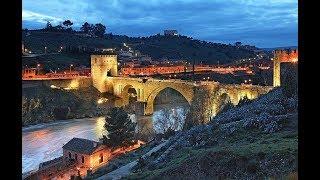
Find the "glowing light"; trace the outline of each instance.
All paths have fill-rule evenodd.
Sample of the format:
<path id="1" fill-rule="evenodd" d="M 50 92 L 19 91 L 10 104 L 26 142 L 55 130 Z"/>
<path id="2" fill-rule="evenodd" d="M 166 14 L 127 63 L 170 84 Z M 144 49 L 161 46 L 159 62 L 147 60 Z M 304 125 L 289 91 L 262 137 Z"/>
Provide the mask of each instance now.
<path id="1" fill-rule="evenodd" d="M 107 101 L 109 100 L 106 98 L 99 98 L 97 101 L 98 104 L 101 104 L 106 102 Z"/>
<path id="2" fill-rule="evenodd" d="M 297 63 L 298 62 L 298 58 L 293 58 L 292 61 L 293 63 Z"/>
<path id="3" fill-rule="evenodd" d="M 53 85 L 51 85 L 50 88 L 54 89 L 59 88 L 57 86 Z"/>
<path id="4" fill-rule="evenodd" d="M 73 80 L 72 80 L 69 86 L 71 89 L 78 89 L 79 85 L 79 81 L 75 79 Z"/>

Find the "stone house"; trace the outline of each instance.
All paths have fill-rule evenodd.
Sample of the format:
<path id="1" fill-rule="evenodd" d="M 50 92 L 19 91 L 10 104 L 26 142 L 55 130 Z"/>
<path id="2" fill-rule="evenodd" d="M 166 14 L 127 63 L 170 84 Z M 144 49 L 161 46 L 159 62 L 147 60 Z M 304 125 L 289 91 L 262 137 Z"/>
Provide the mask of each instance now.
<path id="1" fill-rule="evenodd" d="M 63 149 L 63 159 L 65 163 L 70 162 L 74 162 L 78 167 L 83 168 L 95 168 L 107 162 L 111 155 L 111 152 L 109 148 L 108 148 L 104 145 L 95 141 L 79 138 L 73 138 L 66 144 L 62 147 Z"/>

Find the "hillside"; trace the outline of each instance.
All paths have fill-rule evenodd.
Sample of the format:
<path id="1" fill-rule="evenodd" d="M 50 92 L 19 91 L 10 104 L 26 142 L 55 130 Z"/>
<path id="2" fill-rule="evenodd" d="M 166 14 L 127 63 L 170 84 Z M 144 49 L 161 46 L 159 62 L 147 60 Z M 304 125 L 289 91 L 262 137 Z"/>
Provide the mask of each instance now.
<path id="1" fill-rule="evenodd" d="M 297 97 L 293 98 L 286 98 L 280 89 L 276 89 L 252 102 L 229 110 L 217 116 L 213 120 L 211 124 L 195 127 L 185 132 L 181 132 L 169 139 L 168 145 L 161 151 L 146 159 L 135 167 L 135 173 L 131 174 L 130 179 L 135 179 L 148 178 L 148 179 L 164 177 L 170 178 L 179 177 L 197 178 L 204 179 L 209 177 L 239 179 L 257 179 L 267 177 L 285 177 L 293 175 L 297 173 L 298 133 Z"/>
<path id="2" fill-rule="evenodd" d="M 278 49 L 296 49 L 299 47 L 297 46 L 288 46 L 284 47 L 280 47 L 266 48 L 260 48 L 266 51 L 272 51 Z"/>
<path id="3" fill-rule="evenodd" d="M 82 52 L 77 52 L 78 46 L 86 47 L 87 49 L 102 48 L 116 48 L 118 49 L 123 48 L 123 43 L 128 44 L 134 50 L 138 50 L 143 54 L 151 56 L 154 59 L 159 60 L 163 58 L 176 59 L 184 59 L 191 62 L 195 60 L 198 62 L 202 61 L 205 63 L 211 64 L 219 62 L 220 64 L 229 63 L 237 59 L 253 57 L 254 56 L 254 52 L 243 47 L 238 47 L 224 44 L 207 42 L 193 39 L 185 36 L 166 36 L 158 35 L 147 37 L 132 37 L 108 34 L 104 38 L 92 37 L 86 37 L 78 35 L 74 33 L 49 32 L 35 31 L 30 31 L 29 29 L 28 34 L 24 31 L 22 31 L 22 39 L 26 47 L 34 53 L 44 53 L 44 48 L 47 47 L 47 53 L 57 53 L 61 46 L 66 47 L 73 48 L 73 50 L 66 54 L 62 53 L 68 59 L 77 54 L 85 54 L 84 56 L 73 58 L 72 62 L 82 64 L 86 61 L 88 61 L 89 54 Z M 29 59 L 24 59 L 24 62 L 28 63 Z M 41 57 L 46 59 L 46 55 Z"/>
<path id="4" fill-rule="evenodd" d="M 281 179 L 285 178 L 293 179 L 297 179 L 298 157 L 298 103 L 297 96 L 287 98 L 282 89 L 277 88 L 257 99 L 228 110 L 216 116 L 209 124 L 196 126 L 186 131 L 178 132 L 163 143 L 158 142 L 164 145 L 157 151 L 148 156 L 139 159 L 144 152 L 148 152 L 154 146 L 156 141 L 149 143 L 149 145 L 118 159 L 112 160 L 106 168 L 104 173 L 112 171 L 138 158 L 138 163 L 127 173 L 123 175 L 124 179 L 267 179 L 272 178 Z M 102 175 L 104 171 L 99 171 L 92 177 L 98 177 Z"/>

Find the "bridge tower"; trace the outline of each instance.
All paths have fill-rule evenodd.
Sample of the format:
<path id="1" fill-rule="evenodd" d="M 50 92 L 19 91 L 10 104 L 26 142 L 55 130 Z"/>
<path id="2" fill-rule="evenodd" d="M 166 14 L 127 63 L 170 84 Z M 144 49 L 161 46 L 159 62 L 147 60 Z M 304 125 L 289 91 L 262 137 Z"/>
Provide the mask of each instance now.
<path id="1" fill-rule="evenodd" d="M 274 50 L 274 57 L 273 62 L 274 60 L 273 64 L 274 62 L 273 75 L 273 87 L 281 86 L 280 85 L 280 77 L 281 73 L 280 68 L 280 64 L 279 53 L 282 53 L 280 49 L 280 51 L 276 50 L 275 52 Z"/>
<path id="2" fill-rule="evenodd" d="M 273 62 L 274 60 L 273 78 L 273 86 L 276 87 L 281 85 L 281 63 L 285 62 L 294 63 L 298 62 L 298 50 L 294 49 L 296 50 L 275 50 L 274 53 L 274 57 Z"/>
<path id="3" fill-rule="evenodd" d="M 107 82 L 107 77 L 110 76 L 108 77 L 118 76 L 118 70 L 117 55 L 113 53 L 103 53 L 99 54 L 95 54 L 91 55 L 91 73 L 93 84 L 94 87 L 98 89 L 100 93 L 108 92 L 112 92 L 112 86 L 111 84 Z"/>

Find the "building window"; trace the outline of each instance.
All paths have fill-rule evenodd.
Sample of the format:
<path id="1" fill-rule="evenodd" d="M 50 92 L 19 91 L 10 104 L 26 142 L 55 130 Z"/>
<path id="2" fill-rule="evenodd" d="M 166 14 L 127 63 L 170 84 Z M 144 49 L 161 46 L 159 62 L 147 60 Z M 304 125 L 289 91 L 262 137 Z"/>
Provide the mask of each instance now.
<path id="1" fill-rule="evenodd" d="M 84 163 L 84 156 L 82 156 L 82 163 Z"/>
<path id="2" fill-rule="evenodd" d="M 101 152 L 99 162 L 100 163 L 104 162 L 103 161 L 103 154 Z"/>
<path id="3" fill-rule="evenodd" d="M 75 154 L 75 159 L 77 162 L 77 154 Z"/>
<path id="4" fill-rule="evenodd" d="M 71 159 L 72 155 L 71 157 L 71 152 L 69 152 L 69 159 Z"/>

